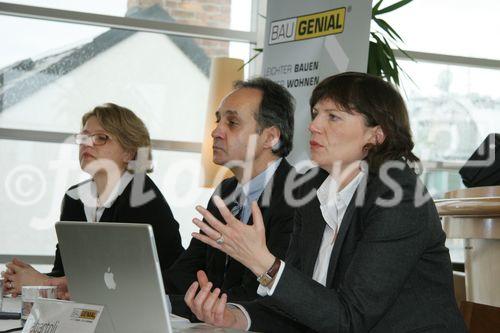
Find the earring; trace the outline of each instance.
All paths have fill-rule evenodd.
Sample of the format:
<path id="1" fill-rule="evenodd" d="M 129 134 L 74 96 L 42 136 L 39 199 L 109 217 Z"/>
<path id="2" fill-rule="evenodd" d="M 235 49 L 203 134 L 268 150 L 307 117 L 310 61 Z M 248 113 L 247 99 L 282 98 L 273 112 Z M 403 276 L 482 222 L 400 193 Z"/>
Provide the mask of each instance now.
<path id="1" fill-rule="evenodd" d="M 272 149 L 272 152 L 274 152 L 278 151 L 281 147 L 281 140 L 280 140 L 275 144 L 273 145 L 271 149 Z"/>

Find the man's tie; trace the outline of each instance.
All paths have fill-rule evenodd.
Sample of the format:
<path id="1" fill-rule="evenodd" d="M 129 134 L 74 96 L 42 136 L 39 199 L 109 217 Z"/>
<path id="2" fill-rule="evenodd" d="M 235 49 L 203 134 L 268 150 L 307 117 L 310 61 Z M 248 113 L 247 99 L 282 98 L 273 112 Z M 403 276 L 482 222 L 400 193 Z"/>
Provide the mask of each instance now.
<path id="1" fill-rule="evenodd" d="M 227 206 L 231 213 L 236 219 L 240 220 L 243 209 L 243 208 L 239 203 L 239 196 L 237 199 L 229 203 Z M 224 273 L 224 281 L 226 277 L 226 273 L 228 272 L 230 261 L 231 263 L 231 257 L 226 254 L 225 258 Z"/>
<path id="2" fill-rule="evenodd" d="M 236 200 L 230 203 L 229 202 L 228 208 L 233 216 L 237 219 L 239 220 L 241 216 L 242 210 L 243 210 L 240 204 L 239 204 Z"/>

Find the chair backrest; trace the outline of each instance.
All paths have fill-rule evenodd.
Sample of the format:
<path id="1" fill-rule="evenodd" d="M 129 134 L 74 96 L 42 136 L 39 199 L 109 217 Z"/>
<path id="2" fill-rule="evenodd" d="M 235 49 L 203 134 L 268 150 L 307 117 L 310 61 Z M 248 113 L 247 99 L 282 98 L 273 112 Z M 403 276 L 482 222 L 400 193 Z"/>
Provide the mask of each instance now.
<path id="1" fill-rule="evenodd" d="M 465 278 L 465 273 L 461 272 L 453 271 L 454 291 L 455 297 L 457 304 L 458 307 L 460 307 L 461 303 L 466 300 Z"/>
<path id="2" fill-rule="evenodd" d="M 500 307 L 496 307 L 482 304 L 465 301 L 462 301 L 460 309 L 462 314 L 464 318 L 465 323 L 470 333 L 500 333 Z"/>

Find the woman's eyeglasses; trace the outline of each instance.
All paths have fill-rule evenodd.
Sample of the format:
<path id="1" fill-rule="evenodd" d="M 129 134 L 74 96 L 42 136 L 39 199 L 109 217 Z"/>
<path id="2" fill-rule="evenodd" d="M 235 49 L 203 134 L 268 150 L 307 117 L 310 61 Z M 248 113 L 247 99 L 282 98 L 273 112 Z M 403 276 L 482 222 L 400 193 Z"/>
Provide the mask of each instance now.
<path id="1" fill-rule="evenodd" d="M 110 138 L 108 135 L 100 133 L 89 135 L 91 134 L 87 134 L 79 133 L 74 135 L 76 144 L 81 145 L 81 144 L 88 145 L 91 143 L 96 146 L 104 145 Z"/>

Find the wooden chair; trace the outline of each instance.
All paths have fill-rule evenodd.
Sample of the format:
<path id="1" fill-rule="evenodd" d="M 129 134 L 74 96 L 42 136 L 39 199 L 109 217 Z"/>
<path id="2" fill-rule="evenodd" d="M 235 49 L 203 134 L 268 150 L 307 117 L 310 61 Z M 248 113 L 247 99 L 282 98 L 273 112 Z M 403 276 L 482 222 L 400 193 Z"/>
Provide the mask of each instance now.
<path id="1" fill-rule="evenodd" d="M 464 300 L 461 304 L 460 310 L 464 318 L 465 323 L 470 333 L 500 333 L 500 307 L 496 307 L 482 304 L 465 301 Z"/>
<path id="2" fill-rule="evenodd" d="M 466 300 L 465 276 L 465 273 L 461 272 L 453 271 L 454 290 L 456 302 L 457 302 L 457 306 L 460 307 L 461 303 Z"/>

